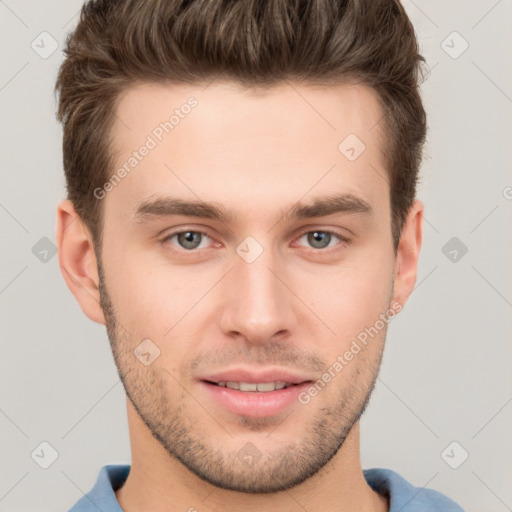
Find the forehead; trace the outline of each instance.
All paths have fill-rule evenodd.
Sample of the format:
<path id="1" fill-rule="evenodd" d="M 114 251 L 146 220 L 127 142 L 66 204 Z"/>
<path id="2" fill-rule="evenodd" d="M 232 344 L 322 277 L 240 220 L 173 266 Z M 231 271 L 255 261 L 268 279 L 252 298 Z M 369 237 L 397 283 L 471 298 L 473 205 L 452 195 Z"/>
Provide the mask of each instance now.
<path id="1" fill-rule="evenodd" d="M 185 125 L 180 122 L 188 117 L 194 120 L 194 129 L 196 136 L 208 134 L 207 140 L 214 141 L 218 134 L 221 138 L 224 134 L 214 126 L 220 126 L 225 129 L 236 127 L 237 133 L 241 136 L 265 135 L 272 136 L 281 133 L 302 135 L 308 126 L 310 135 L 325 136 L 334 132 L 340 137 L 349 128 L 353 128 L 361 139 L 369 139 L 372 131 L 381 121 L 383 114 L 376 92 L 363 84 L 309 85 L 287 82 L 270 87 L 247 88 L 233 82 L 216 80 L 211 83 L 195 84 L 169 83 L 165 84 L 147 83 L 138 83 L 129 87 L 120 95 L 115 114 L 114 133 L 140 128 L 147 132 L 175 116 L 171 123 L 176 128 L 178 124 Z M 187 107 L 192 103 L 196 104 L 191 108 Z M 202 127 L 202 133 L 197 130 Z"/>
<path id="2" fill-rule="evenodd" d="M 185 199 L 207 199 L 220 203 L 229 201 L 247 211 L 254 206 L 260 210 L 280 199 L 279 209 L 287 202 L 294 202 L 312 192 L 341 192 L 362 196 L 366 202 L 387 204 L 388 186 L 382 153 L 382 110 L 375 91 L 361 85 L 312 86 L 294 83 L 283 83 L 271 88 L 249 90 L 231 82 L 214 81 L 210 84 L 138 84 L 127 89 L 119 98 L 112 130 L 115 165 L 114 174 L 123 169 L 122 178 L 115 183 L 106 201 L 130 217 L 141 200 L 166 192 Z"/>

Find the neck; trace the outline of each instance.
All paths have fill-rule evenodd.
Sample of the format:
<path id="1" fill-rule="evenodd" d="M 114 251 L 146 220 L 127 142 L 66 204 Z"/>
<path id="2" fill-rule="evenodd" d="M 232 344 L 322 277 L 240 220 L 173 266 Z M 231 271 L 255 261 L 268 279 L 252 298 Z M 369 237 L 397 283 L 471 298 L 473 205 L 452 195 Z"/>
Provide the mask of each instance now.
<path id="1" fill-rule="evenodd" d="M 294 512 L 331 510 L 338 512 L 347 512 L 355 510 L 367 512 L 387 512 L 389 508 L 387 499 L 371 489 L 365 480 L 360 463 L 359 442 L 359 423 L 355 424 L 339 451 L 318 473 L 292 489 L 270 494 L 251 494 L 222 489 L 205 482 L 168 454 L 154 437 L 128 401 L 128 415 L 132 454 L 132 463 L 129 475 L 123 487 L 115 492 L 117 500 L 124 512 L 135 512 L 139 510 L 150 510 L 154 512 L 194 511 L 207 512 L 269 512 L 278 511 Z"/>

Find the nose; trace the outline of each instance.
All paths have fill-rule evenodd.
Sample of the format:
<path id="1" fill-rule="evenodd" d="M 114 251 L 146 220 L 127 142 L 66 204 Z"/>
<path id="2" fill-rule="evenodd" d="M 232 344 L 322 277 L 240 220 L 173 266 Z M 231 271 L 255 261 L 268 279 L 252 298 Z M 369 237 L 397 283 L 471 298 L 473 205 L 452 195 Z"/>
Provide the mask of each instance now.
<path id="1" fill-rule="evenodd" d="M 263 250 L 262 254 L 254 261 L 250 263 L 246 261 L 235 252 L 234 259 L 234 267 L 227 275 L 222 291 L 222 310 L 220 314 L 220 327 L 225 334 L 231 337 L 244 339 L 247 343 L 256 344 L 264 343 L 274 339 L 283 339 L 292 333 L 296 324 L 296 313 L 297 301 L 287 285 L 286 271 L 283 265 L 272 255 L 270 250 Z"/>

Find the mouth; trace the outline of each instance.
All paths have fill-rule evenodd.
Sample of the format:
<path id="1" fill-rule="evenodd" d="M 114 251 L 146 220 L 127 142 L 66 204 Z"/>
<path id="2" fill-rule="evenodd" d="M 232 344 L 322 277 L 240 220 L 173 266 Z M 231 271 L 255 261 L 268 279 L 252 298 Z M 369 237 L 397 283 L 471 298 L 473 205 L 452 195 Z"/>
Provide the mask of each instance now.
<path id="1" fill-rule="evenodd" d="M 219 408 L 226 412 L 253 418 L 274 416 L 298 405 L 298 394 L 312 384 L 313 379 L 305 376 L 301 376 L 282 370 L 277 369 L 262 372 L 238 371 L 227 371 L 214 375 L 206 376 L 199 380 L 200 388 L 205 395 L 206 401 L 214 406 Z"/>
<path id="2" fill-rule="evenodd" d="M 245 392 L 260 392 L 264 393 L 271 392 L 276 390 L 285 389 L 292 386 L 296 386 L 296 383 L 287 382 L 283 381 L 267 382 L 252 383 L 235 381 L 221 381 L 217 382 L 209 381 L 204 381 L 210 384 L 215 385 Z"/>

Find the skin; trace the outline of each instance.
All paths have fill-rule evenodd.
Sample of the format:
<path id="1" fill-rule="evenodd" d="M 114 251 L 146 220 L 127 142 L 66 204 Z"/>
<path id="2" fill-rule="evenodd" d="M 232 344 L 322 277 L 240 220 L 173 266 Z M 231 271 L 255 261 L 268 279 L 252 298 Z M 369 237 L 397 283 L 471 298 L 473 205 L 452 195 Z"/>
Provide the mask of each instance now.
<path id="1" fill-rule="evenodd" d="M 207 396 L 197 378 L 228 368 L 286 368 L 316 381 L 345 352 L 360 332 L 371 325 L 394 304 L 403 308 L 415 285 L 422 234 L 423 203 L 415 201 L 407 217 L 396 254 L 392 244 L 389 186 L 381 152 L 385 149 L 381 108 L 373 91 L 360 85 L 314 86 L 284 83 L 263 93 L 249 92 L 232 83 L 216 81 L 211 86 L 139 84 L 128 89 L 119 100 L 112 132 L 117 166 L 121 166 L 160 122 L 193 95 L 199 103 L 103 200 L 104 228 L 101 258 L 97 259 L 91 234 L 67 199 L 58 206 L 57 237 L 61 272 L 85 314 L 93 321 L 106 325 L 117 366 L 125 387 L 132 456 L 131 474 L 116 496 L 123 510 L 273 511 L 334 510 L 388 511 L 387 499 L 373 491 L 364 480 L 360 460 L 359 418 L 369 400 L 379 370 L 386 333 L 385 326 L 308 404 L 294 403 L 280 414 L 256 419 L 231 413 Z M 234 213 L 230 222 L 181 215 L 135 219 L 135 209 L 143 201 L 167 194 L 186 200 L 209 201 Z M 344 212 L 298 220 L 285 218 L 281 213 L 295 203 L 311 204 L 316 197 L 342 192 L 361 198 L 371 206 L 371 214 Z M 367 148 L 355 161 L 349 161 L 337 148 L 349 133 L 357 134 Z M 161 353 L 148 367 L 135 358 L 134 350 L 145 339 L 150 339 Z M 235 250 L 247 236 L 253 237 L 264 251 L 249 264 Z M 206 232 L 197 249 L 186 249 L 183 237 L 164 238 L 179 230 Z M 315 231 L 332 230 L 348 239 L 347 243 L 333 235 L 325 248 L 309 235 Z M 250 442 L 260 454 L 249 465 L 239 458 Z"/>

